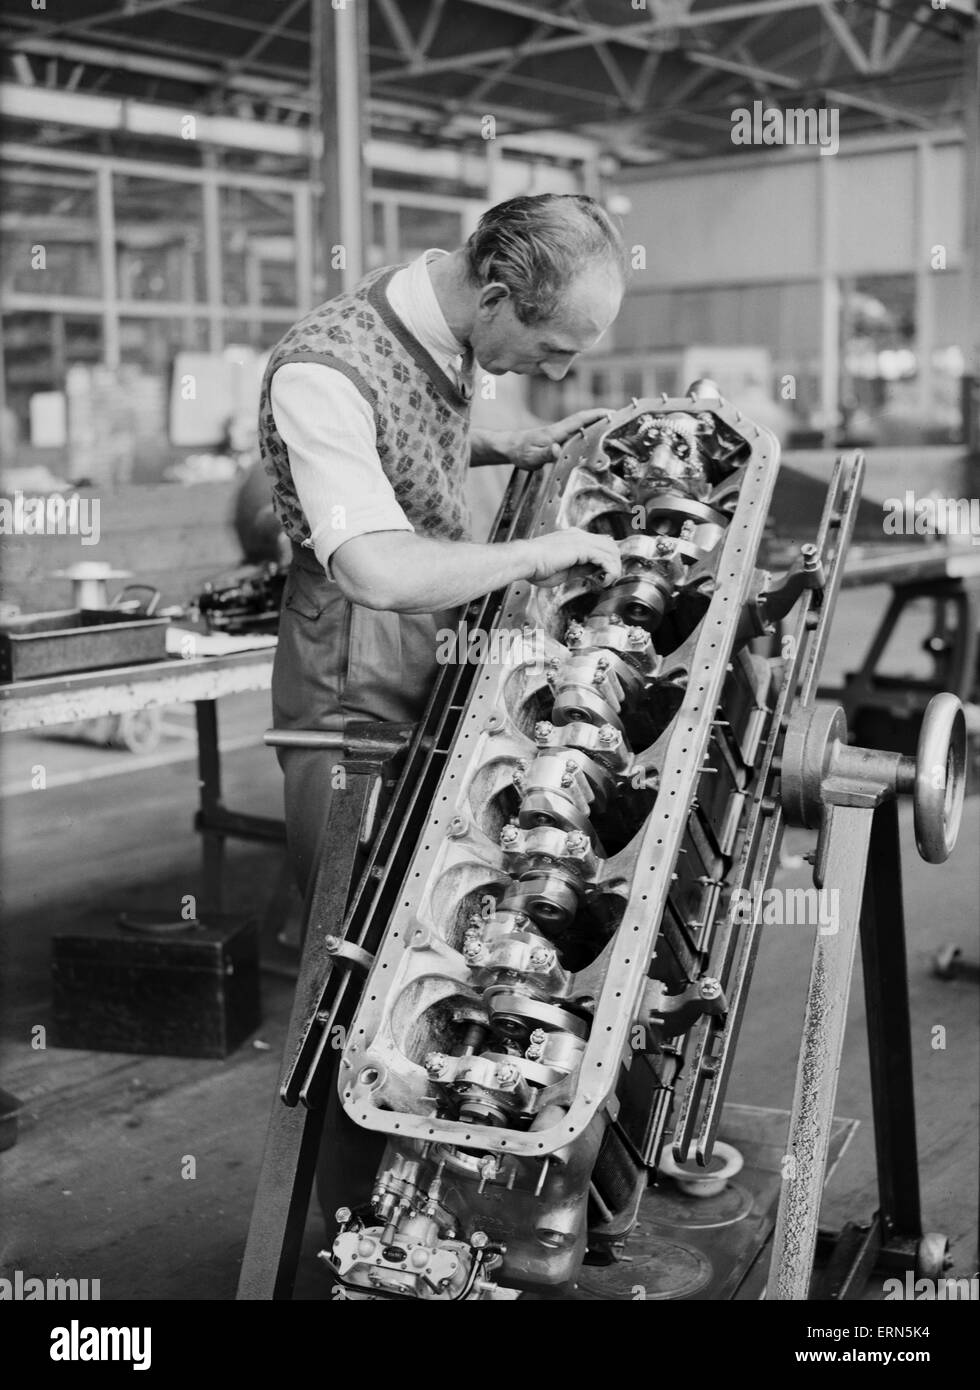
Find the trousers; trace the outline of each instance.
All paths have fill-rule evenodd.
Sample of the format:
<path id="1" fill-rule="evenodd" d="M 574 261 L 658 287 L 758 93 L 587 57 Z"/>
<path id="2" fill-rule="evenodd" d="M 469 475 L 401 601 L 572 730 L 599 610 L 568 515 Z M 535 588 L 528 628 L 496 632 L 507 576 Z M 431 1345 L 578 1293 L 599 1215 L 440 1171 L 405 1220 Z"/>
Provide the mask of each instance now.
<path id="1" fill-rule="evenodd" d="M 293 559 L 285 586 L 272 679 L 273 724 L 278 729 L 337 729 L 340 719 L 415 723 L 421 716 L 436 676 L 437 635 L 441 627 L 455 627 L 457 613 L 453 610 L 432 614 L 401 614 L 377 611 L 348 601 L 309 548 L 293 546 Z M 304 896 L 313 871 L 332 796 L 343 786 L 341 750 L 280 749 L 276 751 L 284 776 L 284 805 L 288 854 L 298 886 Z"/>

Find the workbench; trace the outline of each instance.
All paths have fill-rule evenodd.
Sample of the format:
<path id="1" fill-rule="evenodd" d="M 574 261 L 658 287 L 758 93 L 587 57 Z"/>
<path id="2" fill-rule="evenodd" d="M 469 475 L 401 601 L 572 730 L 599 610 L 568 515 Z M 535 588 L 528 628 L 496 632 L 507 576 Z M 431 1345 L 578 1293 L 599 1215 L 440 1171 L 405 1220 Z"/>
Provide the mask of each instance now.
<path id="1" fill-rule="evenodd" d="M 852 735 L 857 743 L 911 754 L 915 749 L 922 714 L 931 696 L 943 690 L 954 693 L 965 706 L 968 729 L 975 735 L 980 723 L 980 545 L 929 541 L 899 545 L 889 541 L 871 546 L 855 547 L 847 557 L 842 584 L 845 589 L 882 585 L 891 588 L 890 599 L 870 645 L 858 668 L 846 674 L 842 689 L 819 688 L 819 698 L 840 700 Z M 922 601 L 932 612 L 931 632 L 921 646 L 933 667 L 927 676 L 889 673 L 885 664 L 889 646 L 911 606 Z"/>
<path id="2" fill-rule="evenodd" d="M 194 703 L 198 745 L 199 801 L 194 823 L 202 838 L 202 910 L 221 912 L 223 900 L 222 877 L 226 838 L 285 843 L 284 824 L 279 820 L 231 810 L 222 801 L 217 702 L 222 696 L 270 688 L 275 647 L 265 646 L 222 655 L 174 657 L 162 661 L 0 684 L 0 733 L 17 732 L 178 703 Z"/>

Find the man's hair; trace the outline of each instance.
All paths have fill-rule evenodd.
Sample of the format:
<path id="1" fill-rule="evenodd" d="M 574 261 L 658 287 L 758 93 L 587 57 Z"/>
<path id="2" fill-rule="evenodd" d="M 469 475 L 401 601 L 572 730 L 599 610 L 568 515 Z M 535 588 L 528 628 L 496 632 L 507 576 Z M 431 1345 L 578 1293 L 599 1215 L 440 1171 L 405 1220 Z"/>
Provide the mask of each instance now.
<path id="1" fill-rule="evenodd" d="M 606 261 L 626 281 L 626 256 L 620 232 L 597 200 L 584 195 L 541 195 L 516 197 L 492 207 L 483 216 L 465 246 L 470 278 L 480 286 L 499 281 L 510 290 L 517 319 L 528 326 L 553 317 L 569 284 L 585 269 L 590 260 Z"/>

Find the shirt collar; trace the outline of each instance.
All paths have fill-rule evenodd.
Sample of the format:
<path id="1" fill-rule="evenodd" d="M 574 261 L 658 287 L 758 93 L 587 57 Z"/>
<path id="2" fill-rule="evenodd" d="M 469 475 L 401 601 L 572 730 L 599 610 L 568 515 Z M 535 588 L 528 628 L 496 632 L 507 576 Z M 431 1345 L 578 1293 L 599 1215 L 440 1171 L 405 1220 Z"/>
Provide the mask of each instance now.
<path id="1" fill-rule="evenodd" d="M 405 268 L 405 277 L 401 287 L 404 293 L 399 307 L 406 311 L 400 315 L 408 328 L 436 360 L 457 358 L 465 352 L 465 345 L 458 340 L 448 325 L 433 288 L 428 269 L 428 261 L 448 253 L 431 247 L 425 251 Z"/>

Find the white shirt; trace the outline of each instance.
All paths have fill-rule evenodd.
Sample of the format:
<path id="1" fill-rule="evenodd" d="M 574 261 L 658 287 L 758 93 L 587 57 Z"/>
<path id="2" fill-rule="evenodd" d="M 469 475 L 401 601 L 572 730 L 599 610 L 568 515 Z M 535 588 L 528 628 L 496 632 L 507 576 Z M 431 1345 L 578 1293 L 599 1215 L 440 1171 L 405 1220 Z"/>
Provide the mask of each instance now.
<path id="1" fill-rule="evenodd" d="M 375 419 L 370 405 L 350 380 L 338 370 L 319 363 L 286 363 L 273 376 L 270 397 L 275 426 L 287 449 L 294 487 L 311 531 L 311 547 L 329 573 L 329 559 L 340 545 L 358 535 L 391 530 L 414 530 L 385 475 L 377 452 Z M 452 380 L 460 382 L 465 348 L 450 330 L 432 286 L 427 267 L 428 259 L 447 253 L 432 248 L 395 273 L 385 290 L 390 305 L 409 331 Z"/>

